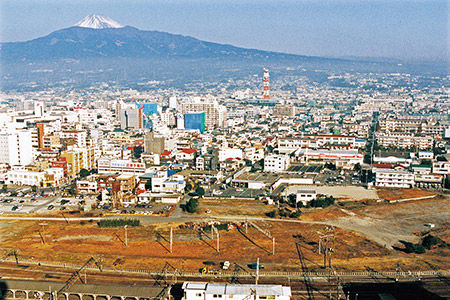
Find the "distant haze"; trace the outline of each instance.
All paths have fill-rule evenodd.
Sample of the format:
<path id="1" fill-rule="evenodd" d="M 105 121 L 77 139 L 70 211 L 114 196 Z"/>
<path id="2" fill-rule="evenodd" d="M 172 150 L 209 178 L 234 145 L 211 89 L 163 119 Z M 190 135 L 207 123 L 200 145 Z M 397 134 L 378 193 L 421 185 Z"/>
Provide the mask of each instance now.
<path id="1" fill-rule="evenodd" d="M 27 0 L 0 0 L 1 28 L 0 41 L 5 42 L 30 40 L 50 33 L 55 30 L 72 26 L 90 14 L 102 14 L 124 25 L 128 25 L 147 30 L 156 30 L 186 35 L 213 42 L 230 44 L 241 47 L 306 55 L 341 57 L 351 56 L 374 57 L 386 57 L 416 60 L 448 61 L 449 53 L 449 10 L 447 1 L 358 1 L 354 0 L 342 1 L 298 1 L 234 0 L 192 0 L 188 1 L 166 0 L 147 1 L 141 0 L 118 1 L 114 0 L 91 1 L 87 0 L 68 1 L 56 0 L 37 1 Z"/>

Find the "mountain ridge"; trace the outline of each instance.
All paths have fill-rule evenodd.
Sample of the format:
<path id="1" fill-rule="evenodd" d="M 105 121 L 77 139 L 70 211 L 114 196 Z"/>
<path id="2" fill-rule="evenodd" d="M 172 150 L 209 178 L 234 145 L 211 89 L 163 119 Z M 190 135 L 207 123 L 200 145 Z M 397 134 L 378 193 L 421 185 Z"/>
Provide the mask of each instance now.
<path id="1" fill-rule="evenodd" d="M 237 47 L 232 45 L 205 41 L 189 36 L 152 30 L 143 30 L 130 26 L 126 26 L 118 28 L 107 28 L 97 29 L 77 26 L 73 26 L 55 31 L 45 36 L 22 42 L 11 42 L 1 43 L 2 59 L 15 61 L 26 60 L 42 60 L 60 58 L 67 58 L 80 59 L 86 57 L 127 57 L 152 58 L 159 57 L 216 58 L 222 57 L 251 59 L 286 58 L 296 58 L 301 59 L 310 58 L 323 59 L 316 57 Z"/>

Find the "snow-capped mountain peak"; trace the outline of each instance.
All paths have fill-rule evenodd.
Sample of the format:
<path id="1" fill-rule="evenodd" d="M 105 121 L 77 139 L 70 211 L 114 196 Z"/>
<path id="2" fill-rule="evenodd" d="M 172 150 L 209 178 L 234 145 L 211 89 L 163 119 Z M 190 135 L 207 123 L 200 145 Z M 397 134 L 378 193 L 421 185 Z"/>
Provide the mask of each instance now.
<path id="1" fill-rule="evenodd" d="M 87 16 L 76 24 L 74 25 L 76 26 L 90 28 L 96 29 L 113 28 L 120 28 L 124 27 L 124 26 L 117 22 L 106 16 L 94 14 Z"/>

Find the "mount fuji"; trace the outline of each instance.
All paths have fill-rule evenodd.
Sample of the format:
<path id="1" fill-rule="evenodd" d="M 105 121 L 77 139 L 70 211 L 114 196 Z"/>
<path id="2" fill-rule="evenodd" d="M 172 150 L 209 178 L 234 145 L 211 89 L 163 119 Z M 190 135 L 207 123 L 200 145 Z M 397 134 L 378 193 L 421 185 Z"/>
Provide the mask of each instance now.
<path id="1" fill-rule="evenodd" d="M 106 16 L 93 14 L 86 17 L 71 27 L 53 32 L 46 36 L 23 42 L 1 43 L 1 57 L 3 61 L 26 61 L 31 62 L 58 59 L 80 59 L 96 57 L 101 58 L 158 58 L 179 57 L 200 59 L 204 58 L 241 59 L 268 59 L 305 58 L 301 56 L 250 49 L 241 48 L 233 46 L 203 41 L 192 37 L 164 32 L 140 30 L 134 27 L 122 25 Z"/>
<path id="2" fill-rule="evenodd" d="M 88 28 L 98 29 L 113 28 L 120 28 L 124 27 L 124 26 L 117 22 L 106 16 L 94 14 L 87 16 L 83 19 L 74 25 L 76 26 Z"/>

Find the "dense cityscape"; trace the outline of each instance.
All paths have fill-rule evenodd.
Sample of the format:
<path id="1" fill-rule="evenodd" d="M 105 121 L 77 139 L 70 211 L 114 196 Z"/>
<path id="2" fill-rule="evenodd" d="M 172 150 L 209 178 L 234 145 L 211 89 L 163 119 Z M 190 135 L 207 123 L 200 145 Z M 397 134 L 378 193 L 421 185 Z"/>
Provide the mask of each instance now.
<path id="1" fill-rule="evenodd" d="M 230 76 L 229 80 L 189 82 L 178 88 L 163 80 L 142 82 L 132 87 L 111 80 L 81 88 L 62 82 L 52 88 L 34 87 L 3 89 L 0 94 L 0 299 L 180 299 L 373 299 L 444 299 L 449 296 L 448 281 L 449 265 L 450 112 L 448 76 L 382 72 L 329 72 L 321 80 L 267 65 L 238 78 Z M 80 27 L 99 26 L 80 22 Z M 392 298 L 380 298 L 384 292 Z"/>

